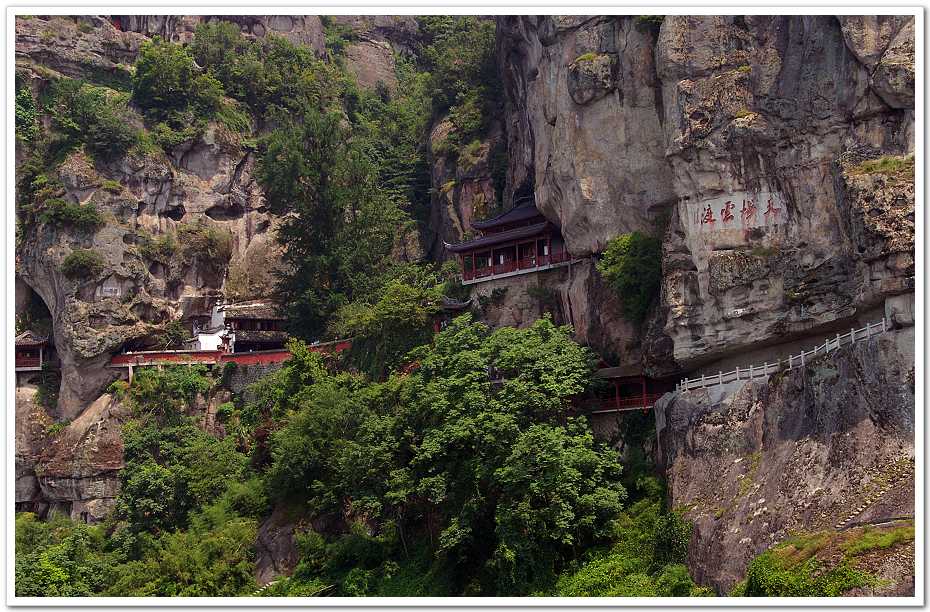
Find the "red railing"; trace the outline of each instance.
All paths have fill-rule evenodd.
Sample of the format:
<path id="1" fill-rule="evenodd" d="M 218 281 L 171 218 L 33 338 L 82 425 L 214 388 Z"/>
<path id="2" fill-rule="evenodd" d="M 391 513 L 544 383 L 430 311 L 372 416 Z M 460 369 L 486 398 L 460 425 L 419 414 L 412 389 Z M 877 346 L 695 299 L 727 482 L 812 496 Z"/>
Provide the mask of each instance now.
<path id="1" fill-rule="evenodd" d="M 570 260 L 570 254 L 564 251 L 550 255 L 533 256 L 491 265 L 474 269 L 475 270 L 467 269 L 463 271 L 463 279 L 465 281 L 518 271 L 532 269 L 549 265 L 553 265 L 566 262 Z"/>
<path id="2" fill-rule="evenodd" d="M 646 394 L 619 398 L 614 397 L 608 398 L 590 398 L 578 400 L 574 403 L 575 408 L 588 412 L 613 410 L 620 409 L 647 408 L 652 407 L 663 394 Z"/>
<path id="3" fill-rule="evenodd" d="M 39 358 L 35 357 L 16 357 L 15 362 L 15 368 L 27 368 L 40 367 L 41 363 Z"/>
<path id="4" fill-rule="evenodd" d="M 231 362 L 242 364 L 274 363 L 286 361 L 292 354 L 286 349 L 261 351 L 230 353 L 222 350 L 158 351 L 119 354 L 112 357 L 110 365 L 118 367 L 160 364 L 213 364 Z M 351 340 L 339 340 L 310 346 L 309 351 L 327 354 L 335 353 L 349 349 L 352 345 Z M 19 367 L 19 359 L 16 366 Z"/>

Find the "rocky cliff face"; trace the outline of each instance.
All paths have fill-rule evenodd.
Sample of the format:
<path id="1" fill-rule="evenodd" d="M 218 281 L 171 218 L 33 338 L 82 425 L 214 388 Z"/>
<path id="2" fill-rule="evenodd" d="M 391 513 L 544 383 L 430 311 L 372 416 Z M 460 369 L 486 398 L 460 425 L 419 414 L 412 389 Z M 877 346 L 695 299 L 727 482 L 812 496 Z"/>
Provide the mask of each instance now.
<path id="1" fill-rule="evenodd" d="M 656 34 L 653 28 L 636 23 L 633 18 L 564 16 L 560 17 L 503 17 L 498 20 L 498 52 L 507 100 L 506 127 L 511 162 L 508 171 L 510 193 L 521 190 L 535 192 L 538 209 L 559 225 L 570 251 L 578 256 L 601 251 L 611 238 L 628 231 L 652 229 L 654 216 L 678 200 L 671 181 L 671 167 L 665 155 L 662 123 L 664 108 L 659 99 L 659 83 L 655 63 Z"/>
<path id="2" fill-rule="evenodd" d="M 576 256 L 599 251 L 610 238 L 631 230 L 654 231 L 656 217 L 670 219 L 664 235 L 663 287 L 659 312 L 645 339 L 647 366 L 656 374 L 691 368 L 752 346 L 800 336 L 875 306 L 886 296 L 908 291 L 913 285 L 913 179 L 891 180 L 881 170 L 863 171 L 859 165 L 865 160 L 913 153 L 913 19 L 893 17 L 668 17 L 659 26 L 631 17 L 505 17 L 498 19 L 500 59 L 508 101 L 506 123 L 511 159 L 508 188 L 534 191 L 540 209 L 561 227 L 569 248 Z M 894 244 L 885 229 L 901 239 Z"/>
<path id="3" fill-rule="evenodd" d="M 762 382 L 742 382 L 666 396 L 655 406 L 660 458 L 668 480 L 670 504 L 695 522 L 688 563 L 696 579 L 725 593 L 743 578 L 750 558 L 788 537 L 789 533 L 832 530 L 839 524 L 879 523 L 889 519 L 914 516 L 914 327 L 889 333 L 824 356 L 817 361 Z M 891 587 L 913 590 L 913 564 Z"/>
<path id="4" fill-rule="evenodd" d="M 667 16 L 661 23 L 632 17 L 521 17 L 498 18 L 498 48 L 507 101 L 505 126 L 509 147 L 508 193 L 534 192 L 539 209 L 559 227 L 575 257 L 599 252 L 610 238 L 635 230 L 658 233 L 663 239 L 663 274 L 658 304 L 645 330 L 625 329 L 611 322 L 607 342 L 621 362 L 642 360 L 652 376 L 686 371 L 790 341 L 799 342 L 874 313 L 914 290 L 914 42 L 912 17 Z M 655 408 L 660 449 L 670 488 L 670 501 L 696 523 L 689 564 L 697 580 L 725 592 L 743 577 L 748 560 L 794 530 L 829 529 L 864 502 L 859 521 L 913 513 L 913 481 L 906 470 L 913 459 L 913 333 L 904 330 L 771 381 L 668 396 Z M 618 306 L 582 282 L 587 307 L 573 311 L 610 318 Z M 883 594 L 913 589 L 906 566 Z M 553 278 L 546 286 L 578 304 L 567 283 Z M 508 295 L 499 310 L 506 313 L 521 304 Z"/>
<path id="5" fill-rule="evenodd" d="M 266 211 L 261 191 L 254 178 L 255 154 L 248 142 L 219 125 L 211 125 L 200 139 L 181 146 L 170 154 L 131 155 L 112 164 L 101 164 L 80 153 L 73 154 L 49 177 L 62 182 L 61 198 L 70 203 L 93 203 L 107 221 L 97 232 L 42 228 L 26 233 L 17 254 L 17 276 L 43 299 L 54 322 L 54 338 L 62 368 L 62 385 L 58 409 L 60 418 L 72 419 L 94 400 L 116 375 L 106 366 L 112 353 L 147 338 L 172 320 L 207 314 L 221 293 L 235 300 L 267 295 L 272 281 L 271 272 L 279 252 L 273 238 L 275 220 Z M 177 42 L 189 42 L 198 23 L 220 18 L 238 24 L 246 36 L 281 35 L 324 54 L 324 27 L 318 16 L 199 17 L 195 16 L 112 16 L 104 17 L 33 17 L 16 20 L 17 72 L 38 95 L 57 74 L 98 83 L 126 84 L 142 43 L 155 35 Z M 380 81 L 395 86 L 393 54 L 412 47 L 418 30 L 413 17 L 338 17 L 334 22 L 352 31 L 353 42 L 346 51 L 346 62 L 363 87 L 376 87 Z M 174 233 L 185 227 L 201 227 L 230 237 L 230 253 L 219 260 L 154 258 L 143 246 L 146 240 Z M 79 247 L 102 253 L 106 269 L 92 279 L 70 280 L 61 271 L 61 261 Z M 422 253 L 415 235 L 403 242 L 409 252 Z"/>

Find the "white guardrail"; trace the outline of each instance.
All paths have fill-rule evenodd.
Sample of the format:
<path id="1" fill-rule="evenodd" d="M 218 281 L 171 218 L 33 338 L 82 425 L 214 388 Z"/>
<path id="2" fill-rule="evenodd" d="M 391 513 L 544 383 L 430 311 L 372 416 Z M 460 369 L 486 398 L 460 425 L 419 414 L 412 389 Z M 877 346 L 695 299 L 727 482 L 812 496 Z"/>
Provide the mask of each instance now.
<path id="1" fill-rule="evenodd" d="M 869 339 L 873 336 L 885 332 L 888 328 L 884 317 L 880 322 L 872 323 L 860 329 L 852 329 L 845 334 L 839 334 L 834 338 L 829 338 L 821 345 L 809 351 L 803 351 L 798 355 L 793 355 L 773 363 L 765 363 L 761 365 L 751 365 L 747 368 L 738 367 L 734 370 L 726 373 L 721 372 L 716 375 L 703 375 L 699 378 L 692 379 L 686 378 L 680 381 L 676 386 L 676 392 L 686 391 L 719 385 L 735 381 L 766 377 L 783 369 L 791 370 L 795 367 L 804 367 L 808 359 L 837 350 L 842 346 L 849 345 Z M 788 368 L 783 368 L 786 363 Z"/>

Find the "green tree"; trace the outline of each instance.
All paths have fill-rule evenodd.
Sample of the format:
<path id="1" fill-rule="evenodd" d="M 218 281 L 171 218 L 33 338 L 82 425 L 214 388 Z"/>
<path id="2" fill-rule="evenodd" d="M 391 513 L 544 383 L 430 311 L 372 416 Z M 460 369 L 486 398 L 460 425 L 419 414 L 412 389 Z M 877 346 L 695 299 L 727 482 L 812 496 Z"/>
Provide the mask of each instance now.
<path id="1" fill-rule="evenodd" d="M 651 306 L 658 295 L 661 278 L 661 241 L 654 237 L 638 232 L 618 236 L 610 241 L 603 255 L 596 265 L 597 269 L 620 299 L 624 316 L 632 322 L 639 324 L 643 322 Z"/>
<path id="2" fill-rule="evenodd" d="M 106 584 L 111 563 L 110 556 L 104 551 L 105 535 L 102 527 L 92 527 L 79 523 L 73 523 L 65 517 L 54 517 L 48 522 L 40 522 L 33 513 L 21 513 L 16 516 L 16 540 L 15 593 L 21 597 L 52 596 L 67 597 L 90 596 L 99 594 Z"/>
<path id="3" fill-rule="evenodd" d="M 33 142 L 39 134 L 38 113 L 35 100 L 30 89 L 24 86 L 18 87 L 15 102 L 15 129 L 16 139 L 22 143 L 29 144 Z"/>
<path id="4" fill-rule="evenodd" d="M 112 596 L 154 596 L 171 597 L 194 596 L 227 596 L 246 595 L 256 588 L 253 576 L 255 555 L 254 544 L 257 532 L 256 520 L 239 516 L 223 502 L 207 506 L 192 516 L 189 529 L 165 534 L 144 552 L 140 558 L 114 567 L 114 577 L 104 594 Z"/>
<path id="5" fill-rule="evenodd" d="M 493 561 L 504 589 L 530 584 L 538 578 L 554 575 L 561 558 L 574 556 L 583 544 L 604 540 L 609 534 L 609 523 L 619 513 L 625 492 L 619 481 L 621 468 L 615 455 L 598 451 L 587 424 L 575 421 L 563 428 L 543 424 L 533 425 L 519 435 L 510 454 L 493 476 L 502 493 L 496 508 L 495 519 L 498 542 Z M 535 534 L 533 538 L 526 538 L 527 532 Z"/>
<path id="6" fill-rule="evenodd" d="M 154 118 L 162 120 L 170 116 L 172 111 L 179 112 L 193 106 L 200 116 L 208 116 L 218 110 L 223 91 L 222 84 L 211 74 L 199 71 L 190 53 L 184 47 L 157 38 L 142 44 L 133 79 L 133 98 L 139 106 L 150 113 Z"/>
<path id="7" fill-rule="evenodd" d="M 374 166 L 351 140 L 349 131 L 342 126 L 340 115 L 307 108 L 301 124 L 275 130 L 268 139 L 256 172 L 271 211 L 284 217 L 276 235 L 284 250 L 283 258 L 288 272 L 279 279 L 278 290 L 288 308 L 291 331 L 299 337 L 314 340 L 322 335 L 330 318 L 339 307 L 372 291 L 377 285 L 379 275 L 388 268 L 395 229 L 403 224 L 405 215 L 378 189 Z"/>
<path id="8" fill-rule="evenodd" d="M 383 286 L 367 299 L 357 301 L 342 307 L 337 313 L 330 325 L 334 336 L 354 339 L 350 351 L 351 362 L 373 377 L 380 377 L 391 369 L 403 366 L 408 352 L 417 346 L 427 343 L 433 335 L 433 319 L 440 314 L 444 283 L 438 272 L 422 266 L 409 265 L 399 268 Z"/>
<path id="9" fill-rule="evenodd" d="M 97 158 L 106 162 L 119 158 L 140 141 L 140 131 L 126 118 L 133 115 L 127 106 L 128 96 L 103 87 L 93 86 L 78 80 L 62 78 L 53 82 L 45 96 L 47 100 L 46 107 L 53 121 L 54 129 L 65 138 L 55 146 L 66 150 L 83 143 L 89 152 Z"/>

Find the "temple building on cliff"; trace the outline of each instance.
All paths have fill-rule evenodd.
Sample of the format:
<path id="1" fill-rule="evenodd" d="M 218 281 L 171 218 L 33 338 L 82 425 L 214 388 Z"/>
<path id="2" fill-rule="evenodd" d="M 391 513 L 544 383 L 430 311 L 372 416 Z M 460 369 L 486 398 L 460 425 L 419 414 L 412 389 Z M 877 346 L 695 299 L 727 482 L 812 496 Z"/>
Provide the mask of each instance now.
<path id="1" fill-rule="evenodd" d="M 532 196 L 518 202 L 514 208 L 493 218 L 472 222 L 470 226 L 481 235 L 477 238 L 456 244 L 444 243 L 445 248 L 458 256 L 462 272 L 463 284 L 468 285 L 501 278 L 537 272 L 567 265 L 572 261 L 558 228 L 543 217 L 536 207 Z"/>
<path id="2" fill-rule="evenodd" d="M 246 352 L 284 349 L 289 336 L 285 330 L 286 317 L 281 314 L 278 306 L 275 302 L 260 300 L 225 304 L 217 309 L 222 312 L 224 328 L 226 328 L 229 340 L 229 347 L 232 352 Z"/>

